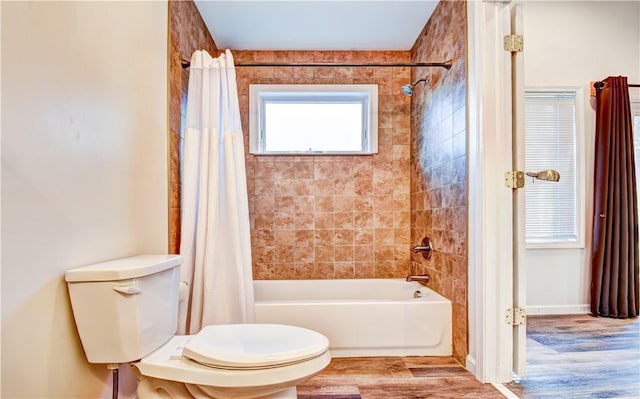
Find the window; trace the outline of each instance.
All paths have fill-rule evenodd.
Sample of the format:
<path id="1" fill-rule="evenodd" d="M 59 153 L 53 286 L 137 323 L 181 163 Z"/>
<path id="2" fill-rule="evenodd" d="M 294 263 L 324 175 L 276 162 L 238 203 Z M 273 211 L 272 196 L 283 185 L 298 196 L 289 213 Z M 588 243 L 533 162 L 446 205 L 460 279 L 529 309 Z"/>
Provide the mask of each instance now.
<path id="1" fill-rule="evenodd" d="M 306 155 L 329 154 L 371 154 L 377 152 L 377 85 L 250 85 L 250 152 L 254 154 L 287 154 Z"/>
<path id="2" fill-rule="evenodd" d="M 580 98 L 581 89 L 548 90 L 526 90 L 525 95 L 525 161 L 526 171 L 533 172 L 550 169 L 557 170 L 560 174 L 559 182 L 535 180 L 526 185 L 525 204 L 525 227 L 526 243 L 528 248 L 571 247 L 583 247 L 583 234 L 584 185 L 581 180 L 581 167 L 582 157 L 580 151 L 583 147 L 578 138 L 578 122 L 582 117 L 580 102 L 576 100 Z"/>
<path id="3" fill-rule="evenodd" d="M 640 97 L 630 96 L 631 105 L 632 121 L 632 126 L 634 134 L 634 158 L 635 162 L 636 182 L 637 191 L 640 190 Z M 639 210 L 640 208 L 640 204 L 637 204 Z M 638 197 L 640 202 L 640 194 Z"/>

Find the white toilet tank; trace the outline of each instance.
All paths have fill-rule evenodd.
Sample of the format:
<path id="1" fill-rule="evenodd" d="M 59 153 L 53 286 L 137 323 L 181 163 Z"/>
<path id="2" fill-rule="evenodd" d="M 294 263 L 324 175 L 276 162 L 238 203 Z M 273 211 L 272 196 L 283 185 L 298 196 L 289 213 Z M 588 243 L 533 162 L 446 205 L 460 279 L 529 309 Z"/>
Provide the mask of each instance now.
<path id="1" fill-rule="evenodd" d="M 182 262 L 182 255 L 141 255 L 68 270 L 65 274 L 76 325 L 87 358 L 90 363 L 125 363 L 141 359 L 162 345 L 175 335 L 177 328 L 180 274 L 179 267 Z"/>

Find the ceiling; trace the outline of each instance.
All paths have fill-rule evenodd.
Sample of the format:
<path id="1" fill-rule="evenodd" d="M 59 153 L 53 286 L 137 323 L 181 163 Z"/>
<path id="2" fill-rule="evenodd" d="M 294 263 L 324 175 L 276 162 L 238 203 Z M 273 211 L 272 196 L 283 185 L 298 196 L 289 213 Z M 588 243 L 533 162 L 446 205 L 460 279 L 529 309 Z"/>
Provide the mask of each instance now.
<path id="1" fill-rule="evenodd" d="M 436 7 L 438 0 L 412 0 L 408 1 L 380 0 L 371 1 L 359 0 L 298 0 L 272 1 L 266 0 L 256 1 L 234 0 L 194 0 L 218 48 L 223 49 L 248 50 L 409 50 Z"/>

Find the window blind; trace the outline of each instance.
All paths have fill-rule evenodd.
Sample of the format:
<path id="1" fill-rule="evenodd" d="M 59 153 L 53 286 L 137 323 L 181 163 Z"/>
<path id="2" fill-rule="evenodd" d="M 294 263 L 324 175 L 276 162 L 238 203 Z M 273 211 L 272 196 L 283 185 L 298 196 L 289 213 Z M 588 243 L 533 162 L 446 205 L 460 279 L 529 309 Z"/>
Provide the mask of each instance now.
<path id="1" fill-rule="evenodd" d="M 637 190 L 640 190 L 640 102 L 638 103 L 632 103 L 632 111 L 635 111 L 637 108 L 637 114 L 633 114 L 634 144 L 634 156 L 635 164 L 636 180 L 636 184 Z"/>
<path id="2" fill-rule="evenodd" d="M 525 198 L 525 234 L 527 243 L 545 243 L 578 242 L 577 188 L 576 105 L 576 94 L 572 92 L 525 92 L 525 165 L 527 171 L 537 171 L 549 169 L 557 170 L 560 174 L 560 182 L 554 182 L 536 180 L 527 183 Z"/>

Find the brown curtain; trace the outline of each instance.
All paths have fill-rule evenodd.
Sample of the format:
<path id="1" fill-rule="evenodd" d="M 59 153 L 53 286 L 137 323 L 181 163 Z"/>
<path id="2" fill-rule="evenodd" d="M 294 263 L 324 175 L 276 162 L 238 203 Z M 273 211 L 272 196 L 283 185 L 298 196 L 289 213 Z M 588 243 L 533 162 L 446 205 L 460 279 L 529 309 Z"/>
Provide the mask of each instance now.
<path id="1" fill-rule="evenodd" d="M 638 221 L 632 123 L 627 77 L 609 77 L 603 81 L 604 86 L 597 90 L 594 197 L 594 220 L 593 231 L 591 297 L 591 312 L 596 316 L 623 318 L 637 317 L 639 313 L 639 286 Z"/>

